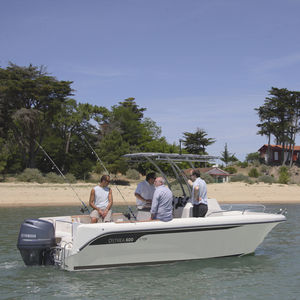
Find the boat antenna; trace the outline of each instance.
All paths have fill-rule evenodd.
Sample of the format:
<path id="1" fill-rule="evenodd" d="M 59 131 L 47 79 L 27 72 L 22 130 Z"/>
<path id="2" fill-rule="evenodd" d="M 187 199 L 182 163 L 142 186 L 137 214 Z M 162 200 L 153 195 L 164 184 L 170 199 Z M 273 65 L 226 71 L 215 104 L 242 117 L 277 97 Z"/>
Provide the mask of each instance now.
<path id="1" fill-rule="evenodd" d="M 91 145 L 85 137 L 83 134 L 82 137 L 86 143 L 92 151 L 92 152 L 96 157 L 98 161 L 101 165 L 107 174 L 110 175 L 110 173 L 109 172 L 100 158 Z M 119 189 L 116 183 L 113 180 L 113 183 L 120 194 L 125 203 L 127 202 L 123 195 Z M 127 206 L 130 212 L 136 221 L 136 217 L 131 208 L 128 204 Z"/>
<path id="2" fill-rule="evenodd" d="M 44 149 L 35 139 L 35 142 L 39 147 L 52 164 L 64 179 L 69 185 L 83 206 L 80 210 L 83 214 L 86 211 L 90 212 L 88 208 L 85 203 L 81 200 L 78 194 L 75 190 L 72 185 L 69 181 L 64 175 L 55 163 Z"/>

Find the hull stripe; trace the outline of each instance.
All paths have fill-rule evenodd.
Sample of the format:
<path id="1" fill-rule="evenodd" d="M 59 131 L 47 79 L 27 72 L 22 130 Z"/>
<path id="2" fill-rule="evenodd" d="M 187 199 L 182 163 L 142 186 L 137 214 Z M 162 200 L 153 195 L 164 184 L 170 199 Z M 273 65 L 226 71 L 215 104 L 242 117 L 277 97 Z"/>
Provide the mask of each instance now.
<path id="1" fill-rule="evenodd" d="M 80 266 L 76 266 L 75 265 L 74 270 L 85 270 L 94 269 L 109 268 L 126 266 L 130 266 L 147 265 L 151 265 L 164 264 L 177 262 L 182 261 L 188 261 L 199 260 L 202 258 L 198 258 L 194 259 L 189 259 L 179 260 L 161 261 L 149 262 L 129 263 L 116 264 L 102 265 L 96 265 Z M 242 253 L 238 254 L 236 254 L 224 256 L 214 257 L 217 258 L 221 258 L 230 257 L 241 256 L 244 254 Z M 209 259 L 211 258 L 206 258 Z"/>
<path id="2" fill-rule="evenodd" d="M 206 231 L 227 230 L 241 226 L 225 226 L 227 227 L 221 226 L 223 227 L 205 228 L 192 228 L 182 229 L 184 228 L 176 229 L 167 229 L 169 230 L 164 229 L 136 231 L 113 232 L 108 233 L 100 236 L 93 240 L 88 246 L 101 245 L 113 244 L 128 243 L 134 243 L 140 238 L 144 236 L 150 235 L 163 234 L 182 233 L 191 232 Z"/>
<path id="3" fill-rule="evenodd" d="M 275 221 L 256 222 L 250 223 L 241 223 L 221 225 L 200 226 L 196 227 L 182 227 L 163 229 L 136 230 L 118 231 L 114 231 L 102 234 L 98 236 L 92 240 L 88 242 L 78 249 L 79 251 L 83 250 L 86 246 L 105 245 L 117 244 L 124 243 L 133 243 L 137 241 L 141 237 L 146 235 L 163 234 L 182 233 L 186 232 L 205 231 L 223 230 L 227 230 L 239 227 L 246 225 L 250 225 L 272 223 L 279 223 L 283 221 Z"/>

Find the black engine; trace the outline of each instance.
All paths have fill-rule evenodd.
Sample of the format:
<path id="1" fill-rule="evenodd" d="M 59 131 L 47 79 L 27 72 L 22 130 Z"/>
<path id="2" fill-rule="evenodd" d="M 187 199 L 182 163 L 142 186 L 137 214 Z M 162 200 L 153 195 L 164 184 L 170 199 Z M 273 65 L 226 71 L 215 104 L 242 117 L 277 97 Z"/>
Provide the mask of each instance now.
<path id="1" fill-rule="evenodd" d="M 17 246 L 26 265 L 53 265 L 54 261 L 52 248 L 56 246 L 55 239 L 55 232 L 53 224 L 47 221 L 38 219 L 26 219 L 21 225 L 18 240 Z"/>

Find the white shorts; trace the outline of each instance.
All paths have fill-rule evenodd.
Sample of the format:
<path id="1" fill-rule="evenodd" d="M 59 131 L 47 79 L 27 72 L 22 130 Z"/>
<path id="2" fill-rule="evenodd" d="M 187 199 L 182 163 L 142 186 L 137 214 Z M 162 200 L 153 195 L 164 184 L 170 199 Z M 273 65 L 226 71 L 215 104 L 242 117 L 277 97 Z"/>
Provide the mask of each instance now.
<path id="1" fill-rule="evenodd" d="M 104 222 L 111 222 L 112 212 L 110 209 L 104 219 L 102 218 L 104 217 L 100 216 L 98 211 L 97 210 L 93 210 L 90 214 L 90 217 L 93 218 L 97 218 L 99 223 Z"/>
<path id="2" fill-rule="evenodd" d="M 139 210 L 137 211 L 136 220 L 139 221 L 146 221 L 151 219 L 151 215 L 150 211 L 143 211 Z"/>

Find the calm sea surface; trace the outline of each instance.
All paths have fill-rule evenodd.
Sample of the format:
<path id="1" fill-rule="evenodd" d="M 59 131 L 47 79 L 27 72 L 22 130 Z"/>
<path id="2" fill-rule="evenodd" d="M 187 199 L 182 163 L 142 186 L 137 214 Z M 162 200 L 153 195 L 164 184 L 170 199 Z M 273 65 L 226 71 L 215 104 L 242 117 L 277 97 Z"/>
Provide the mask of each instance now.
<path id="1" fill-rule="evenodd" d="M 254 254 L 249 256 L 211 259 L 150 266 L 126 267 L 94 271 L 72 272 L 63 271 L 52 267 L 25 267 L 16 246 L 19 228 L 24 219 L 45 216 L 78 214 L 78 207 L 72 207 L 0 208 L 0 230 L 1 234 L 0 257 L 0 299 L 154 299 L 283 299 L 300 299 L 300 205 L 270 205 L 266 208 L 274 212 L 283 207 L 288 209 L 287 222 L 278 225 L 267 237 Z"/>

